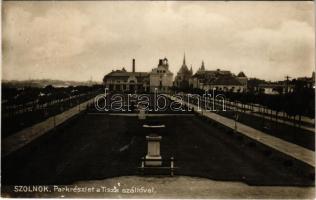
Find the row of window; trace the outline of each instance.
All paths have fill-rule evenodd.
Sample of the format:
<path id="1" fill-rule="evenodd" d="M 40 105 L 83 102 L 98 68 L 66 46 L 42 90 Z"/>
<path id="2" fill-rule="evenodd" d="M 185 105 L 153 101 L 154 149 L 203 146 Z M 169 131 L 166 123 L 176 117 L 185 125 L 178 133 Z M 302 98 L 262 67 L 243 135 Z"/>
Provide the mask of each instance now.
<path id="1" fill-rule="evenodd" d="M 123 79 L 123 81 L 117 80 L 107 80 L 108 85 L 109 84 L 114 83 L 120 84 L 118 83 L 125 83 L 123 84 L 130 83 L 135 83 L 135 81 L 134 80 L 130 80 L 128 83 L 128 81 L 124 81 Z"/>
<path id="2" fill-rule="evenodd" d="M 166 73 L 166 70 L 157 70 L 157 73 Z"/>
<path id="3" fill-rule="evenodd" d="M 113 84 L 111 84 L 108 86 L 110 91 L 113 90 L 135 90 L 133 89 L 142 90 L 146 90 L 147 87 L 142 85 L 128 85 L 128 88 L 127 85 L 123 84 L 119 85 Z"/>

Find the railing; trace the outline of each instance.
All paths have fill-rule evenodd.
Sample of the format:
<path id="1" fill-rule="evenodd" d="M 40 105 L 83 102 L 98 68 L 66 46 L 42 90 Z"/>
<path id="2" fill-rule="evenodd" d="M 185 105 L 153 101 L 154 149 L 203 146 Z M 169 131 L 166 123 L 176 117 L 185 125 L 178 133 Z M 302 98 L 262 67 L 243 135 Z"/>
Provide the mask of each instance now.
<path id="1" fill-rule="evenodd" d="M 145 174 L 145 170 L 148 169 L 161 170 L 167 169 L 165 170 L 170 170 L 170 176 L 174 176 L 174 173 L 177 168 L 178 170 L 178 167 L 175 167 L 175 161 L 174 157 L 172 157 L 169 159 L 147 159 L 143 157 L 139 160 L 141 160 L 141 165 L 142 166 L 138 167 L 143 175 Z M 170 161 L 170 165 L 168 166 L 146 166 L 145 161 L 159 161 L 163 162 Z"/>

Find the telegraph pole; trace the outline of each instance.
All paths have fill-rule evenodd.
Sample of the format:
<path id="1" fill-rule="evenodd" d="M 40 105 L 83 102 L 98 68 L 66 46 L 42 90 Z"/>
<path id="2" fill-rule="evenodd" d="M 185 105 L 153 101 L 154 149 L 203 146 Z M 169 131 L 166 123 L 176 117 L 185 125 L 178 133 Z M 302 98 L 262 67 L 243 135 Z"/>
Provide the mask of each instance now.
<path id="1" fill-rule="evenodd" d="M 285 75 L 286 81 L 286 93 L 288 93 L 288 86 L 289 80 L 291 77 L 287 75 L 286 77 Z"/>

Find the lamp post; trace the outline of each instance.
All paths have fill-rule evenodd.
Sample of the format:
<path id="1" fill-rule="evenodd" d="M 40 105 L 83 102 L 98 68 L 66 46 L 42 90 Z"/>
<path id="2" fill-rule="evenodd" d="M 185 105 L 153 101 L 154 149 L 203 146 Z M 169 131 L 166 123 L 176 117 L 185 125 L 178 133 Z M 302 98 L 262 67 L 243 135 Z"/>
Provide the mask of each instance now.
<path id="1" fill-rule="evenodd" d="M 235 121 L 234 128 L 234 132 L 237 133 L 237 122 L 239 117 L 238 112 L 239 111 L 235 110 L 234 123 Z"/>

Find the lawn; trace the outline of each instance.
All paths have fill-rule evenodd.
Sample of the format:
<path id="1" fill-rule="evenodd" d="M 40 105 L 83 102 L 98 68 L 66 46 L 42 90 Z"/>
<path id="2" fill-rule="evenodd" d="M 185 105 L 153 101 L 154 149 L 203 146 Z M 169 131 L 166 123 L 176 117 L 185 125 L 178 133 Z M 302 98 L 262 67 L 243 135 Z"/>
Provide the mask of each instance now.
<path id="1" fill-rule="evenodd" d="M 238 112 L 239 116 L 238 122 L 239 120 L 239 122 L 254 128 L 258 130 L 260 130 L 268 134 L 282 139 L 287 141 L 301 146 L 314 151 L 315 149 L 315 135 L 313 132 L 296 127 L 287 124 L 281 123 L 276 123 L 275 121 L 271 121 L 268 117 L 264 119 L 265 118 L 255 116 L 247 113 L 242 112 Z M 217 113 L 219 114 L 229 118 L 234 119 L 235 115 L 235 111 L 221 111 Z"/>
<path id="2" fill-rule="evenodd" d="M 272 119 L 266 116 L 265 118 L 256 116 L 245 112 L 238 111 L 238 122 L 239 122 L 268 134 L 298 145 L 311 150 L 315 151 L 315 136 L 314 132 L 302 129 L 298 127 L 294 127 L 294 126 L 270 120 Z M 218 114 L 231 119 L 235 119 L 236 115 L 235 111 L 228 107 L 226 111 L 222 111 L 221 104 L 215 104 L 216 112 Z M 195 99 L 191 99 L 190 103 L 197 104 Z M 201 107 L 205 108 L 204 107 L 204 103 L 201 103 Z"/>
<path id="3" fill-rule="evenodd" d="M 137 117 L 115 116 L 104 114 L 87 113 L 81 115 L 60 127 L 54 130 L 14 153 L 2 159 L 2 185 L 49 184 L 70 184 L 76 181 L 85 180 L 96 180 L 125 175 L 139 175 L 140 158 L 146 154 L 146 147 L 145 136 L 151 134 L 141 126 L 147 121 L 140 121 Z M 209 178 L 214 180 L 231 181 L 240 181 L 252 185 L 266 185 L 299 186 L 314 185 L 314 168 L 310 166 L 256 142 L 244 136 L 238 134 L 218 124 L 195 115 L 189 116 L 176 116 L 154 117 L 150 119 L 167 126 L 162 132 L 161 153 L 163 158 L 176 157 L 175 165 L 180 168 L 176 171 L 176 175 L 183 175 Z"/>

